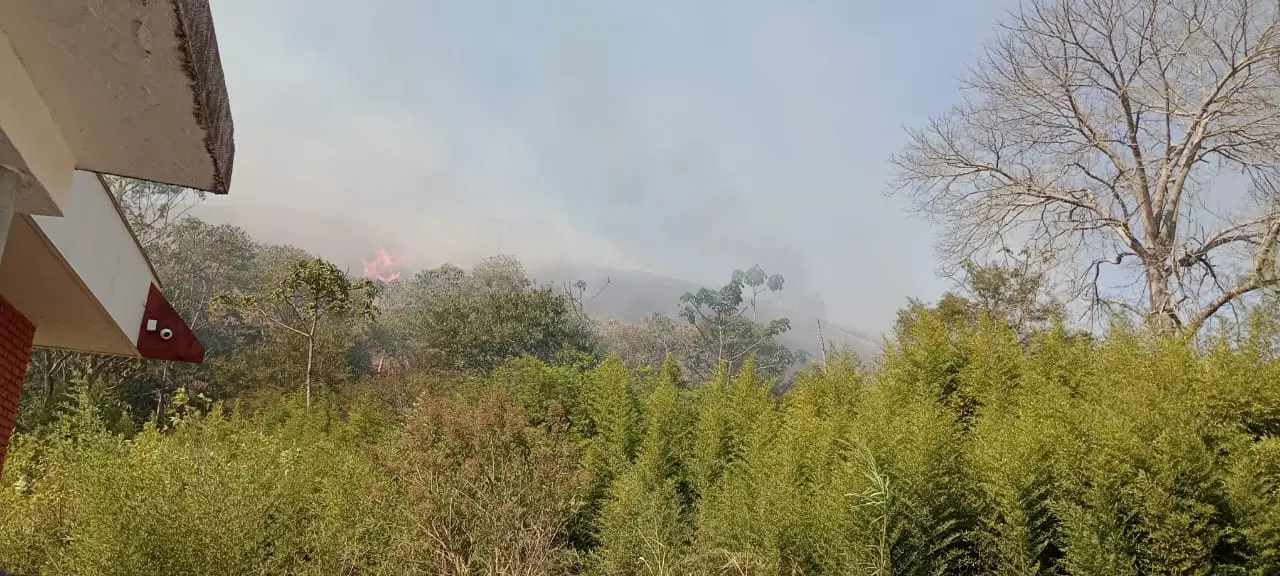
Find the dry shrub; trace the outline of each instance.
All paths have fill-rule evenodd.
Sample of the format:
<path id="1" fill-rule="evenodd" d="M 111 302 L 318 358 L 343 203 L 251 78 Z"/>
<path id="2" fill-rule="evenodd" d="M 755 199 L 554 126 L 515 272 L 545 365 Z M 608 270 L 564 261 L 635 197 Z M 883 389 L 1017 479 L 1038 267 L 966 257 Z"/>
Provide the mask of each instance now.
<path id="1" fill-rule="evenodd" d="M 393 553 L 406 561 L 394 563 L 431 574 L 560 574 L 573 571 L 575 556 L 568 544 L 568 521 L 582 504 L 585 481 L 578 467 L 578 455 L 561 433 L 528 426 L 526 416 L 511 398 L 500 390 L 472 402 L 454 398 L 426 397 L 409 416 L 403 436 L 389 463 L 407 495 L 407 502 L 403 512 L 401 537 Z"/>

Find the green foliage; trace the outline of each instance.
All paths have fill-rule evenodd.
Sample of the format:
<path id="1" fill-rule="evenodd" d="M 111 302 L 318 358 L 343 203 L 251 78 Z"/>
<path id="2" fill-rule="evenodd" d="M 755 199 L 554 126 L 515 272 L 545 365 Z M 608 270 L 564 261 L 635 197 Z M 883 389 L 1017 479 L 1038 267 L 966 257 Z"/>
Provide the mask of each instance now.
<path id="1" fill-rule="evenodd" d="M 371 284 L 350 280 L 336 268 L 290 246 L 257 245 L 242 229 L 227 225 L 211 225 L 190 217 L 179 217 L 183 209 L 165 203 L 180 201 L 182 191 L 153 187 L 124 188 L 122 199 L 139 204 L 123 206 L 145 244 L 167 296 L 205 345 L 207 362 L 202 365 L 145 361 L 56 350 L 36 350 L 28 373 L 19 429 L 30 430 L 51 423 L 59 403 L 67 399 L 69 381 L 80 378 L 109 391 L 138 426 L 155 413 L 163 414 L 178 388 L 197 390 L 217 399 L 229 400 L 258 389 L 297 386 L 305 382 L 307 349 L 313 343 L 314 376 L 328 389 L 367 372 L 369 361 L 368 333 L 363 324 L 370 311 Z M 313 341 L 282 325 L 309 333 L 308 310 L 318 302 L 309 296 L 321 295 Z M 216 310 L 219 299 L 224 304 L 255 304 L 266 316 L 240 310 Z M 153 204 L 146 204 L 145 191 L 161 195 Z M 307 284 L 316 284 L 315 295 Z"/>
<path id="2" fill-rule="evenodd" d="M 55 435 L 19 436 L 6 464 L 0 496 L 0 562 L 19 573 L 95 574 L 143 574 L 562 573 L 576 555 L 566 546 L 568 518 L 578 509 L 583 484 L 575 450 L 560 436 L 528 426 L 518 406 L 498 390 L 475 401 L 443 397 L 426 398 L 392 434 L 367 435 L 361 430 L 359 410 L 346 420 L 329 421 L 318 412 L 304 409 L 299 399 L 286 398 L 249 417 L 231 416 L 217 404 L 208 410 L 183 410 L 163 427 L 151 423 L 133 440 L 110 433 L 91 404 L 76 403 L 63 414 Z"/>
<path id="3" fill-rule="evenodd" d="M 669 359 L 656 387 L 648 397 L 645 408 L 644 436 L 635 462 L 624 468 L 610 491 L 600 522 L 601 561 L 608 574 L 679 574 L 691 544 L 691 499 L 688 487 L 688 478 L 683 466 L 691 421 L 677 385 L 678 373 L 674 359 Z"/>
<path id="4" fill-rule="evenodd" d="M 498 388 L 510 395 L 528 417 L 531 424 L 563 431 L 580 437 L 592 424 L 588 408 L 584 406 L 584 393 L 588 388 L 592 378 L 579 366 L 551 366 L 532 356 L 526 356 L 509 360 L 492 371 L 490 377 L 484 380 L 480 389 Z"/>
<path id="5" fill-rule="evenodd" d="M 269 284 L 269 291 L 264 294 L 238 291 L 218 294 L 211 303 L 210 310 L 226 309 L 260 323 L 263 328 L 299 338 L 306 343 L 303 374 L 306 405 L 311 406 L 316 346 L 323 329 L 321 322 L 356 322 L 374 317 L 378 311 L 373 302 L 376 295 L 376 286 L 368 279 L 354 280 L 332 263 L 316 258 L 298 259 L 281 275 Z"/>
<path id="6" fill-rule="evenodd" d="M 970 330 L 950 326 L 933 311 L 925 311 L 873 372 L 844 356 L 805 370 L 780 400 L 748 361 L 736 375 L 724 369 L 703 386 L 686 387 L 674 358 L 659 371 L 630 372 L 619 359 L 551 365 L 531 357 L 509 360 L 485 377 L 412 380 L 415 401 L 386 402 L 385 379 L 372 379 L 336 397 L 332 412 L 307 411 L 292 396 L 258 400 L 252 413 L 234 414 L 180 390 L 166 418 L 132 437 L 114 430 L 99 389 L 77 384 L 54 426 L 17 437 L 0 482 L 0 556 L 10 568 L 32 573 L 356 573 L 1088 575 L 1097 574 L 1280 574 L 1280 445 L 1275 404 L 1280 395 L 1280 357 L 1267 331 L 1235 343 L 1194 344 L 1121 330 L 1097 340 L 1074 337 L 1061 328 L 1040 332 L 1024 344 L 1009 324 L 985 320 Z"/>
<path id="7" fill-rule="evenodd" d="M 239 231 L 186 219 L 148 235 L 182 309 L 198 309 L 221 292 L 234 313 L 193 316 L 212 343 L 210 365 L 191 369 L 59 352 L 38 353 L 0 484 L 0 566 L 28 574 L 777 574 L 1066 576 L 1144 574 L 1280 576 L 1280 325 L 1272 303 L 1203 342 L 1159 337 L 1119 326 L 1099 338 L 1071 333 L 1036 295 L 1040 279 L 1021 268 L 970 266 L 964 295 L 948 294 L 934 307 L 915 302 L 901 313 L 895 340 L 873 368 L 841 355 L 799 372 L 784 394 L 771 381 L 786 356 L 768 344 L 786 326 L 755 323 L 754 300 L 784 284 L 758 267 L 735 273 L 727 289 L 687 295 L 684 340 L 664 332 L 605 346 L 626 356 L 599 359 L 588 321 L 567 295 L 534 285 L 512 259 L 491 260 L 469 271 L 446 266 L 382 291 L 289 247 L 254 245 Z M 291 392 L 309 375 L 326 386 L 319 411 Z M 221 261 L 194 239 L 212 233 L 238 256 Z M 163 202 L 129 216 L 142 223 L 177 209 Z M 187 251 L 219 262 L 211 273 L 181 260 Z M 388 312 L 369 327 L 375 299 Z"/>
<path id="8" fill-rule="evenodd" d="M 685 362 L 690 370 L 701 378 L 709 378 L 722 364 L 732 373 L 737 371 L 753 356 L 756 360 L 756 368 L 768 377 L 778 378 L 793 365 L 804 360 L 803 354 L 779 344 L 776 337 L 790 329 L 790 321 L 784 317 L 764 324 L 758 322 L 755 314 L 758 297 L 768 292 L 781 290 L 785 280 L 779 275 L 768 277 L 758 265 L 747 271 L 735 270 L 729 283 L 717 290 L 703 288 L 695 293 L 687 293 L 680 299 L 680 315 L 695 331 L 689 357 Z M 745 314 L 749 311 L 753 314 L 749 319 Z"/>
<path id="9" fill-rule="evenodd" d="M 211 380 L 218 385 L 217 396 L 225 398 L 240 398 L 265 390 L 281 391 L 297 389 L 299 384 L 306 381 L 308 340 L 276 328 L 265 327 L 259 345 L 246 347 L 235 353 L 214 357 L 209 363 L 212 369 Z M 320 329 L 315 336 L 311 371 L 314 382 L 319 383 L 323 392 L 332 392 L 341 383 L 349 382 L 369 369 L 368 351 L 360 335 L 334 329 Z"/>
<path id="10" fill-rule="evenodd" d="M 364 514 L 376 510 L 377 499 L 367 496 L 387 491 L 355 447 L 331 435 L 318 434 L 318 422 L 296 411 L 280 428 L 261 421 L 226 419 L 216 407 L 210 414 L 179 418 L 167 434 L 150 425 L 132 441 L 89 426 L 83 414 L 66 418 L 63 429 L 75 432 L 57 437 L 26 437 L 5 468 L 6 489 L 0 497 L 0 558 L 19 573 L 128 574 L 281 573 L 307 562 L 319 573 L 353 570 L 377 562 L 369 546 L 387 535 Z"/>
<path id="11" fill-rule="evenodd" d="M 220 293 L 227 293 L 260 285 L 265 268 L 259 260 L 262 251 L 244 230 L 230 225 L 211 225 L 194 218 L 183 218 L 171 226 L 163 237 L 148 248 L 148 253 L 164 283 L 166 297 L 212 351 L 228 345 L 217 338 L 218 331 L 201 332 L 208 324 L 218 320 L 210 315 L 209 304 Z"/>
<path id="12" fill-rule="evenodd" d="M 1009 263 L 979 263 L 972 261 L 961 262 L 962 275 L 956 281 L 959 292 L 945 292 L 935 306 L 930 307 L 915 299 L 910 300 L 908 307 L 899 311 L 894 332 L 899 339 L 906 337 L 925 312 L 932 312 L 945 325 L 956 331 L 972 331 L 983 322 L 996 322 L 1007 325 L 1024 344 L 1035 334 L 1051 327 L 1062 318 L 1063 305 L 1047 295 L 1047 281 L 1044 275 L 1031 267 L 1031 260 L 1024 251 L 1021 258 L 1015 258 L 1005 250 Z"/>
<path id="13" fill-rule="evenodd" d="M 264 322 L 298 333 L 326 318 L 371 318 L 378 312 L 372 303 L 377 290 L 368 279 L 354 280 L 332 263 L 316 258 L 302 258 L 293 262 L 283 274 L 271 281 L 265 294 L 237 291 L 220 293 L 213 300 L 213 310 L 225 307 Z"/>
<path id="14" fill-rule="evenodd" d="M 585 392 L 587 413 L 592 427 L 592 448 L 588 450 L 588 460 L 598 460 L 604 469 L 617 470 L 632 458 L 637 444 L 640 415 L 628 367 L 615 357 L 609 357 L 595 370 Z"/>
<path id="15" fill-rule="evenodd" d="M 497 390 L 473 403 L 460 400 L 429 400 L 409 418 L 399 446 L 385 456 L 407 499 L 395 522 L 402 527 L 389 560 L 397 573 L 461 574 L 548 574 L 567 573 L 576 560 L 569 546 L 569 521 L 581 505 L 584 477 L 577 465 L 578 455 L 564 436 L 526 425 L 526 416 L 503 391 Z"/>
<path id="16" fill-rule="evenodd" d="M 415 369 L 474 373 L 491 371 L 509 358 L 528 355 L 550 363 L 564 350 L 593 351 L 595 344 L 589 321 L 578 313 L 567 295 L 547 286 L 534 285 L 518 262 L 506 257 L 486 259 L 468 272 L 450 265 L 419 273 L 409 282 L 391 286 L 386 296 L 384 325 L 403 344 L 397 352 Z"/>

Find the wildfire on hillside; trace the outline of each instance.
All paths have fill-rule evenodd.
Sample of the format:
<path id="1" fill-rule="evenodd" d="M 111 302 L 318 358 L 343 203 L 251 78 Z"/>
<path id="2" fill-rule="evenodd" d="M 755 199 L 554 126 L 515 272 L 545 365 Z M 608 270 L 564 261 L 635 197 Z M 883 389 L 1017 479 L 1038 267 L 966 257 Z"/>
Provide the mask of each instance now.
<path id="1" fill-rule="evenodd" d="M 402 264 L 399 260 L 387 252 L 385 248 L 380 248 L 372 261 L 362 261 L 364 277 L 369 278 L 375 278 L 384 282 L 392 282 L 398 280 L 401 274 L 397 269 Z"/>

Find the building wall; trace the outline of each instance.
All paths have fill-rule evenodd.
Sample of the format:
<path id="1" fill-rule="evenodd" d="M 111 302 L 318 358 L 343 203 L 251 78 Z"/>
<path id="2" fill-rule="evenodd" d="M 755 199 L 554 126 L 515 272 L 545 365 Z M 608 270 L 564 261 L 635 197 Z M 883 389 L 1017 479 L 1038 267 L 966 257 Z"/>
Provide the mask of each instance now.
<path id="1" fill-rule="evenodd" d="M 126 338 L 128 343 L 113 350 L 106 341 L 97 346 L 73 345 L 47 339 L 54 334 L 44 332 L 53 328 L 39 313 L 30 316 L 42 327 L 38 340 L 42 346 L 75 348 L 86 351 L 130 354 L 136 344 L 150 287 L 157 282 L 150 263 L 99 176 L 93 172 L 76 171 L 66 214 L 62 217 L 34 216 L 33 220 L 79 279 L 77 290 L 81 283 L 108 313 L 117 327 L 115 336 Z M 83 334 L 85 319 L 75 318 L 62 326 Z M 34 310 L 19 302 L 29 313 Z M 49 290 L 49 286 L 41 285 L 40 290 Z"/>
<path id="2" fill-rule="evenodd" d="M 0 296 L 0 471 L 2 471 L 16 416 L 31 352 L 35 329 L 31 322 Z"/>

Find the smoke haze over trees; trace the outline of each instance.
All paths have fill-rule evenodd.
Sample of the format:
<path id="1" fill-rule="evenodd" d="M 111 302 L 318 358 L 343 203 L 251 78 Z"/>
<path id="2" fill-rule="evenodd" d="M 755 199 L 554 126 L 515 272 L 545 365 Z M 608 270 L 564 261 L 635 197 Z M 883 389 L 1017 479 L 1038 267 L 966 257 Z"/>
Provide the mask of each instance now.
<path id="1" fill-rule="evenodd" d="M 201 197 L 173 187 L 110 178 L 112 190 L 174 304 L 207 347 L 207 362 L 196 366 L 39 349 L 33 357 L 0 487 L 0 567 L 20 574 L 867 575 L 1280 575 L 1280 296 L 1275 255 L 1280 246 L 1280 16 L 1276 3 L 1247 0 L 1027 0 L 1011 13 L 965 80 L 962 103 L 913 129 L 892 162 L 901 176 L 893 192 L 944 225 L 939 239 L 948 291 L 879 312 L 893 324 L 879 340 L 832 323 L 810 284 L 814 269 L 792 272 L 770 255 L 699 273 L 701 285 L 638 270 L 553 261 L 532 267 L 497 250 L 464 266 L 436 263 L 354 274 L 343 259 L 199 217 Z M 677 215 L 706 233 L 728 222 L 757 248 L 791 232 L 742 218 L 746 208 L 697 196 Z M 677 165 L 682 177 L 714 189 L 710 162 Z M 803 205 L 821 222 L 847 225 L 832 205 Z M 1216 211 L 1223 189 L 1238 193 L 1237 212 Z M 874 284 L 875 269 L 849 266 Z M 306 234 L 343 236 L 316 226 Z"/>
<path id="2" fill-rule="evenodd" d="M 1124 327 L 1096 337 L 1066 330 L 1030 272 L 995 264 L 968 264 L 964 283 L 934 306 L 915 302 L 904 312 L 883 357 L 871 365 L 834 351 L 787 378 L 784 393 L 751 353 L 739 364 L 736 349 L 704 378 L 688 367 L 707 360 L 704 335 L 744 326 L 752 338 L 772 331 L 749 320 L 751 278 L 733 273 L 727 286 L 687 295 L 694 320 L 656 314 L 641 323 L 594 322 L 582 313 L 583 288 L 567 291 L 532 283 L 514 259 L 496 258 L 470 270 L 445 266 L 375 288 L 378 315 L 334 314 L 317 317 L 313 341 L 253 314 L 212 312 L 198 328 L 210 344 L 210 362 L 202 366 L 156 365 L 59 353 L 60 369 L 50 377 L 35 367 L 24 394 L 23 419 L 0 483 L 0 560 L 20 573 L 101 574 L 309 573 L 556 574 L 985 574 L 1017 571 L 1040 574 L 1153 573 L 1165 567 L 1270 575 L 1280 546 L 1280 450 L 1275 446 L 1280 402 L 1280 328 L 1273 307 L 1256 309 L 1245 339 L 1216 337 L 1205 346 Z M 315 259 L 295 249 L 254 244 L 235 230 L 184 218 L 154 236 L 178 247 L 188 232 L 241 241 L 246 265 L 218 290 L 196 290 L 208 280 L 184 271 L 166 278 L 176 292 L 214 301 L 219 293 L 277 293 Z M 178 249 L 159 258 L 159 270 L 187 271 Z M 302 389 L 312 355 L 313 406 Z"/>

